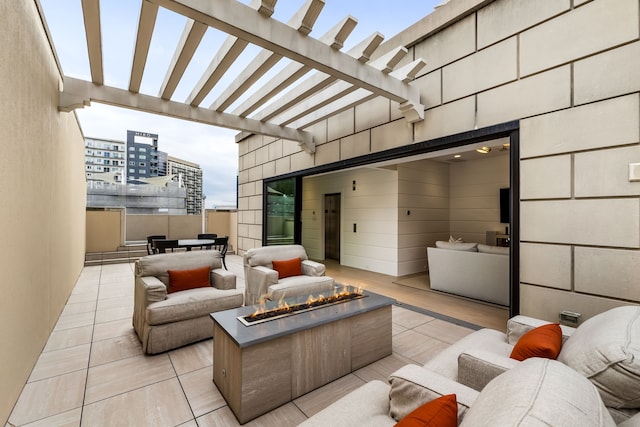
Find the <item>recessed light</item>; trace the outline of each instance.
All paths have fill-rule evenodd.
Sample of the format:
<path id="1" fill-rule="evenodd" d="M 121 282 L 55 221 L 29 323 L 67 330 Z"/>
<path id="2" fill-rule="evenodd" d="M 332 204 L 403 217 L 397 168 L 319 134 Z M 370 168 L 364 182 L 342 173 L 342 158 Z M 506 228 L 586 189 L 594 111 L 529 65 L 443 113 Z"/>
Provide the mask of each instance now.
<path id="1" fill-rule="evenodd" d="M 477 152 L 483 154 L 488 154 L 491 150 L 491 148 L 489 147 L 483 147 L 476 149 Z"/>
<path id="2" fill-rule="evenodd" d="M 461 158 L 461 155 L 460 154 L 456 154 L 455 156 L 454 154 L 454 158 Z"/>

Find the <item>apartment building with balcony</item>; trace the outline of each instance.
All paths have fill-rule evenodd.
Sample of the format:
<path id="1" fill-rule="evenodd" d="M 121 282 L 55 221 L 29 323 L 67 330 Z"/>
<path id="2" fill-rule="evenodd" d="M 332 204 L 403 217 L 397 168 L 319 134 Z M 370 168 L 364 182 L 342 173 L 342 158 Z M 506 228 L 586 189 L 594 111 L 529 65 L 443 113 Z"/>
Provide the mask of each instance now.
<path id="1" fill-rule="evenodd" d="M 85 138 L 85 169 L 88 182 L 94 180 L 94 174 L 107 173 L 113 173 L 119 182 L 124 182 L 121 177 L 125 176 L 126 166 L 126 144 L 122 141 L 90 137 Z"/>
<path id="2" fill-rule="evenodd" d="M 184 187 L 186 191 L 186 210 L 187 214 L 193 214 L 198 215 L 202 213 L 203 205 L 203 172 L 198 164 L 174 157 L 168 156 L 166 161 L 167 169 L 167 175 L 176 176 L 178 180 L 180 187 Z"/>

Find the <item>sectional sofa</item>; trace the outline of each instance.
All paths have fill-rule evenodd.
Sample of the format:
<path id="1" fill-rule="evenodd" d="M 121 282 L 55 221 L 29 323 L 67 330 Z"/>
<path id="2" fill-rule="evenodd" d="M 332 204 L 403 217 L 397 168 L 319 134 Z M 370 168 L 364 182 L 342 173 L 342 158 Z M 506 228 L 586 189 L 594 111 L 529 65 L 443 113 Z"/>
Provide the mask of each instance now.
<path id="1" fill-rule="evenodd" d="M 610 426 L 631 427 L 640 425 L 640 306 L 623 306 L 608 311 L 587 320 L 576 329 L 561 327 L 562 343 L 557 360 L 535 357 L 520 361 L 509 357 L 516 343 L 527 333 L 550 322 L 517 315 L 508 322 L 506 333 L 488 329 L 483 329 L 470 334 L 442 352 L 423 366 L 407 365 L 390 375 L 387 383 L 376 380 L 367 383 L 311 417 L 300 426 L 307 427 L 393 426 L 415 409 L 444 395 L 456 394 L 458 412 L 457 423 L 462 426 L 534 426 L 547 425 L 557 427 Z"/>
<path id="2" fill-rule="evenodd" d="M 427 247 L 427 256 L 431 289 L 445 292 L 502 305 L 509 306 L 509 248 L 473 243 L 451 242 L 437 241 L 435 247 Z"/>

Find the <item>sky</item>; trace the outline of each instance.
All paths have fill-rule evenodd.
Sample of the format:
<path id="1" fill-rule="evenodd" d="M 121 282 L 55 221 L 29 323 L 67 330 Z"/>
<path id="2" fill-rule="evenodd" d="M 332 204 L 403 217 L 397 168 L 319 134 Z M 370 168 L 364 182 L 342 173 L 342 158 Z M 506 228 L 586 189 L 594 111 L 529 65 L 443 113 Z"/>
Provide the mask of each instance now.
<path id="1" fill-rule="evenodd" d="M 132 130 L 159 134 L 159 149 L 171 155 L 200 165 L 203 170 L 203 187 L 206 208 L 235 206 L 238 168 L 238 149 L 235 139 L 237 131 L 92 102 L 90 107 L 76 110 L 85 137 L 99 138 L 126 141 L 126 130 Z M 310 36 L 317 38 L 349 14 L 358 20 L 358 25 L 344 44 L 343 53 L 377 30 L 388 39 L 432 12 L 443 0 L 325 0 L 325 4 Z M 141 0 L 101 0 L 100 5 L 105 85 L 128 88 Z M 80 0 L 40 0 L 64 75 L 91 81 Z M 140 91 L 144 94 L 157 95 L 185 24 L 185 18 L 160 7 Z M 210 27 L 171 99 L 183 102 L 197 83 L 227 35 Z M 209 106 L 260 49 L 250 45 L 200 105 Z M 303 4 L 305 0 L 278 0 L 272 18 L 286 23 Z M 260 87 L 289 62 L 285 58 L 252 88 Z M 247 5 L 250 0 L 241 0 Z M 235 103 L 227 111 L 233 110 Z"/>

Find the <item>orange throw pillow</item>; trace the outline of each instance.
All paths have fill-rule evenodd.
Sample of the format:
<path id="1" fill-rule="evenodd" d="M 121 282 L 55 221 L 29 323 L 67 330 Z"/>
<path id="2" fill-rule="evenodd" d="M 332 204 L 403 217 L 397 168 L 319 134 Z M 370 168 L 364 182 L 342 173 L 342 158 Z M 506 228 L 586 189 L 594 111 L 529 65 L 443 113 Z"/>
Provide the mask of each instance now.
<path id="1" fill-rule="evenodd" d="M 168 270 L 169 280 L 169 288 L 168 293 L 176 292 L 191 289 L 210 286 L 210 266 L 189 270 Z"/>
<path id="2" fill-rule="evenodd" d="M 554 323 L 541 326 L 531 330 L 520 337 L 513 349 L 510 357 L 517 360 L 522 361 L 528 358 L 537 357 L 552 359 L 556 359 L 561 349 L 562 343 L 562 332 L 558 323 Z"/>
<path id="3" fill-rule="evenodd" d="M 278 272 L 279 279 L 293 276 L 297 276 L 302 275 L 301 259 L 300 257 L 288 260 L 276 260 L 272 261 L 273 269 Z"/>
<path id="4" fill-rule="evenodd" d="M 428 402 L 413 411 L 400 420 L 395 427 L 457 427 L 457 422 L 458 408 L 456 394 L 449 394 Z"/>

